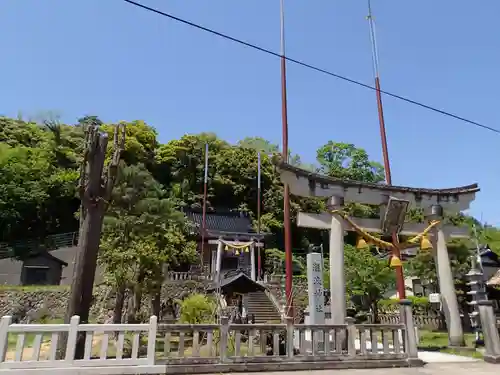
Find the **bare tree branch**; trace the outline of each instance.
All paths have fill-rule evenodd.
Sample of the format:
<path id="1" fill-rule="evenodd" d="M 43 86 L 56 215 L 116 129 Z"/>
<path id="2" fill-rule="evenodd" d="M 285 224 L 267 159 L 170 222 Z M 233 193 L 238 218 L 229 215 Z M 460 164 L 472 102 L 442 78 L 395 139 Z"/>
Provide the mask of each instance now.
<path id="1" fill-rule="evenodd" d="M 112 193 L 116 179 L 119 164 L 122 152 L 123 152 L 125 145 L 126 127 L 122 124 L 116 126 L 114 130 L 113 153 L 108 168 L 106 182 L 104 187 L 105 191 L 104 196 L 105 201 L 109 203 L 111 199 Z"/>

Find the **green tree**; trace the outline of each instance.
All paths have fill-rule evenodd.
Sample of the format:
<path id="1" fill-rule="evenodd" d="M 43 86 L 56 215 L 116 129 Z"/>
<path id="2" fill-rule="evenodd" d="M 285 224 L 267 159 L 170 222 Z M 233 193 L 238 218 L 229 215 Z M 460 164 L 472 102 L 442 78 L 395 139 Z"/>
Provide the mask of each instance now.
<path id="1" fill-rule="evenodd" d="M 76 170 L 78 153 L 82 147 L 83 133 L 74 127 L 59 123 L 56 118 L 51 122 L 47 121 L 41 124 L 0 117 L 0 187 L 2 191 L 0 201 L 0 241 L 13 241 L 21 239 L 35 239 L 49 234 L 74 231 L 79 227 L 74 214 L 80 204 L 74 191 L 78 175 Z"/>
<path id="2" fill-rule="evenodd" d="M 185 217 L 178 209 L 176 203 L 143 165 L 128 166 L 121 164 L 117 180 L 113 191 L 111 204 L 105 217 L 103 238 L 101 243 L 100 262 L 106 268 L 109 278 L 116 290 L 118 300 L 123 306 L 123 295 L 130 286 L 133 290 L 129 320 L 134 321 L 140 308 L 142 294 L 146 290 L 159 306 L 159 295 L 165 267 L 174 267 L 182 263 L 193 263 L 198 259 L 195 242 L 189 241 L 186 235 L 188 229 Z M 116 308 L 115 321 L 120 318 L 122 308 Z"/>
<path id="3" fill-rule="evenodd" d="M 24 122 L 26 121 L 12 119 L 0 116 L 0 143 L 10 145 L 8 146 L 14 147 L 21 146 L 33 148 L 42 148 L 47 141 L 47 134 L 42 127 L 33 122 Z"/>
<path id="4" fill-rule="evenodd" d="M 333 177 L 358 181 L 377 183 L 384 181 L 384 171 L 382 165 L 374 161 L 370 161 L 367 153 L 364 149 L 355 147 L 353 144 L 341 143 L 330 141 L 317 150 L 317 161 L 320 166 L 320 172 Z"/>
<path id="5" fill-rule="evenodd" d="M 345 262 L 345 266 L 346 288 L 347 294 L 352 297 L 362 297 L 363 305 L 358 307 L 370 308 L 373 315 L 373 322 L 378 322 L 378 311 L 377 304 L 383 297 L 387 291 L 394 287 L 395 281 L 394 270 L 390 268 L 387 261 L 378 258 L 370 252 L 366 250 L 361 250 L 349 245 L 344 246 Z"/>
<path id="6" fill-rule="evenodd" d="M 78 178 L 76 171 L 58 168 L 54 163 L 54 155 L 48 149 L 27 147 L 21 146 L 11 147 L 3 143 L 0 147 L 0 232 L 1 240 L 8 241 L 25 238 L 27 233 L 34 238 L 62 231 L 68 231 L 77 224 L 70 209 L 76 210 L 77 205 L 74 198 L 75 191 L 74 187 Z"/>
<path id="7" fill-rule="evenodd" d="M 279 153 L 280 149 L 278 145 L 274 144 L 267 140 L 261 137 L 247 137 L 242 140 L 238 142 L 237 146 L 245 148 L 251 148 L 263 154 L 270 155 Z M 315 170 L 315 167 L 311 165 L 302 163 L 300 155 L 294 153 L 290 148 L 288 154 L 290 164 L 304 169 L 311 170 Z"/>
<path id="8" fill-rule="evenodd" d="M 119 123 L 125 127 L 126 131 L 126 139 L 122 159 L 127 165 L 132 165 L 141 163 L 145 165 L 150 169 L 152 168 L 158 144 L 156 130 L 141 120 L 134 120 L 136 121 L 127 122 L 123 121 Z M 100 127 L 101 130 L 107 132 L 110 137 L 113 137 L 114 128 L 114 124 L 102 124 Z M 111 148 L 108 154 L 111 155 Z M 101 121 L 97 119 L 96 121 Z"/>
<path id="9" fill-rule="evenodd" d="M 173 140 L 159 147 L 156 156 L 156 167 L 154 171 L 154 175 L 160 183 L 170 188 L 173 195 L 189 207 L 201 207 L 203 194 L 204 169 L 205 161 L 205 144 L 209 145 L 209 169 L 208 173 L 211 181 L 216 169 L 215 160 L 220 151 L 229 146 L 227 142 L 218 139 L 216 135 L 212 133 L 203 133 L 196 135 L 186 135 L 177 140 Z M 210 187 L 209 196 L 213 196 L 213 189 L 211 182 L 208 187 Z"/>
<path id="10" fill-rule="evenodd" d="M 277 249 L 265 249 L 265 265 L 266 269 L 273 273 L 278 274 L 284 274 L 285 270 L 285 253 Z M 306 271 L 306 265 L 303 258 L 294 257 L 293 262 L 293 269 L 294 273 L 304 275 Z"/>
<path id="11" fill-rule="evenodd" d="M 193 324 L 214 323 L 215 321 L 216 303 L 209 297 L 205 295 L 201 294 L 192 294 L 186 298 L 181 302 L 180 311 L 180 322 L 182 323 Z"/>
<path id="12" fill-rule="evenodd" d="M 405 274 L 418 277 L 424 281 L 433 283 L 436 288 L 438 279 L 437 274 L 437 270 L 434 256 L 432 251 L 419 251 L 415 257 L 408 261 L 405 267 Z M 470 256 L 471 254 L 468 240 L 460 240 L 454 239 L 448 243 L 448 251 L 453 275 L 457 282 L 462 279 L 466 273 L 470 270 Z"/>
<path id="13" fill-rule="evenodd" d="M 264 154 L 269 155 L 279 153 L 279 146 L 276 144 L 274 144 L 267 140 L 261 137 L 247 137 L 240 141 L 236 144 L 240 147 L 253 149 Z"/>

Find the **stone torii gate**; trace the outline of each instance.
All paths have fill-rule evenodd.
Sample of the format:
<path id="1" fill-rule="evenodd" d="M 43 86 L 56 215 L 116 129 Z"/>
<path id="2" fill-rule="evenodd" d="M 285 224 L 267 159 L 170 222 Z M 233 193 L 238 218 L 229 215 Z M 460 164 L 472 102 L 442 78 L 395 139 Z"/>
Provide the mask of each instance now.
<path id="1" fill-rule="evenodd" d="M 387 219 L 384 223 L 389 200 L 394 199 L 406 202 L 405 212 L 408 207 L 422 208 L 429 220 L 441 220 L 444 212 L 455 213 L 468 209 L 479 189 L 477 184 L 454 188 L 442 189 L 426 189 L 344 180 L 309 172 L 285 163 L 277 157 L 274 161 L 283 183 L 289 185 L 291 194 L 304 197 L 319 197 L 328 199 L 328 206 L 334 209 L 341 209 L 345 202 L 355 202 L 380 207 L 380 219 L 351 218 L 351 222 L 366 232 L 387 233 Z M 345 281 L 344 270 L 344 234 L 346 230 L 353 230 L 352 225 L 347 225 L 342 215 L 334 213 L 310 214 L 301 212 L 298 216 L 298 226 L 330 230 L 330 249 L 329 253 L 330 271 L 330 281 L 332 324 L 344 324 L 346 315 Z M 450 346 L 463 346 L 463 333 L 454 283 L 446 242 L 447 238 L 469 238 L 468 228 L 438 223 L 431 231 L 434 245 L 433 255 L 436 262 L 441 298 L 449 333 Z M 402 228 L 398 227 L 399 235 L 412 236 L 422 234 L 428 226 L 427 224 L 408 223 Z"/>

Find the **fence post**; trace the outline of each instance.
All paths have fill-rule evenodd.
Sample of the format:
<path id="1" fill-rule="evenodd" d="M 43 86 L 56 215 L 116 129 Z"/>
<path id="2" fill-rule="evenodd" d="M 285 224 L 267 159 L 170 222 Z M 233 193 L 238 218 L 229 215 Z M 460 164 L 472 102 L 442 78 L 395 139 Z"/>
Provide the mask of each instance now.
<path id="1" fill-rule="evenodd" d="M 156 347 L 157 325 L 157 317 L 153 315 L 150 318 L 148 330 L 148 339 L 147 354 L 148 364 L 153 365 L 155 364 L 155 353 Z"/>
<path id="2" fill-rule="evenodd" d="M 356 351 L 356 347 L 355 342 L 357 334 L 357 332 L 355 324 L 355 319 L 351 317 L 346 317 L 345 322 L 346 320 L 347 326 L 347 345 L 348 353 L 349 357 L 353 358 L 356 357 L 357 352 Z"/>
<path id="3" fill-rule="evenodd" d="M 287 331 L 286 346 L 287 356 L 290 358 L 294 356 L 294 318 L 292 317 L 286 317 L 286 333 Z"/>
<path id="4" fill-rule="evenodd" d="M 414 324 L 413 320 L 412 309 L 412 304 L 410 300 L 404 299 L 406 300 L 400 300 L 402 324 L 404 324 L 404 335 L 405 351 L 408 356 L 408 362 L 412 365 L 416 365 L 420 366 L 424 363 L 418 359 L 418 351 L 416 333 Z"/>
<path id="5" fill-rule="evenodd" d="M 0 363 L 5 361 L 5 358 L 8 347 L 8 329 L 12 321 L 12 317 L 10 316 L 4 316 L 1 318 L 0 325 Z"/>
<path id="6" fill-rule="evenodd" d="M 80 317 L 75 315 L 71 317 L 70 321 L 67 341 L 66 346 L 65 361 L 72 362 L 74 359 L 76 347 L 76 343 L 78 334 L 78 329 Z"/>
<path id="7" fill-rule="evenodd" d="M 500 363 L 500 336 L 496 324 L 496 318 L 494 313 L 492 301 L 485 300 L 477 301 L 477 303 L 481 324 L 485 342 L 485 347 L 486 351 L 484 355 L 484 361 L 491 363 Z"/>
<path id="8" fill-rule="evenodd" d="M 228 333 L 229 335 L 229 318 L 226 316 L 221 316 L 221 322 L 219 330 L 220 330 L 220 359 L 221 363 L 225 362 L 227 355 Z"/>

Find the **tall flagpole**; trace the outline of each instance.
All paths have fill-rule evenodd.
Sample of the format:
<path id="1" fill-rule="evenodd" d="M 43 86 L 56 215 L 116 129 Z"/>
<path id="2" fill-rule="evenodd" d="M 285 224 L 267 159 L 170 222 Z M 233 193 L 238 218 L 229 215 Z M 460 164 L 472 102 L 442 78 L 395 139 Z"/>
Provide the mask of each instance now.
<path id="1" fill-rule="evenodd" d="M 285 269 L 286 277 L 285 292 L 287 304 L 286 308 L 287 316 L 293 316 L 292 286 L 293 280 L 292 255 L 290 209 L 289 186 L 285 182 L 283 195 L 284 201 L 284 229 L 285 261 Z M 288 132 L 287 109 L 286 69 L 285 46 L 284 8 L 284 0 L 280 0 L 280 33 L 281 77 L 282 114 L 282 155 L 284 163 L 288 163 Z"/>
<path id="2" fill-rule="evenodd" d="M 372 54 L 373 70 L 375 82 L 377 104 L 378 110 L 379 123 L 381 140 L 386 183 L 392 186 L 392 181 L 387 142 L 385 124 L 380 86 L 379 63 L 375 25 L 372 14 L 371 4 L 371 0 L 368 0 L 368 14 L 367 19 L 369 23 L 370 36 L 371 40 Z M 395 266 L 396 282 L 399 299 L 406 299 L 406 293 L 404 281 L 403 266 Z M 401 259 L 401 255 L 399 245 L 399 238 L 397 232 L 392 233 L 393 251 L 392 256 Z"/>
<path id="3" fill-rule="evenodd" d="M 382 144 L 383 157 L 386 183 L 392 185 L 391 171 L 390 167 L 386 133 L 384 115 L 381 95 L 378 52 L 375 28 L 374 20 L 373 20 L 370 0 L 368 0 L 368 14 L 367 19 L 369 23 L 372 51 L 373 67 L 375 82 L 376 93 L 381 140 Z"/>
<path id="4" fill-rule="evenodd" d="M 258 156 L 257 184 L 258 184 L 257 189 L 257 231 L 259 240 L 258 241 L 259 245 L 257 249 L 258 260 L 257 269 L 257 279 L 260 280 L 261 278 L 262 263 L 261 262 L 261 244 L 262 242 L 260 237 L 261 233 L 261 155 L 258 151 L 257 158 Z"/>
<path id="5" fill-rule="evenodd" d="M 208 142 L 205 145 L 205 155 L 204 178 L 204 184 L 203 197 L 202 220 L 202 226 L 201 241 L 202 239 L 201 248 L 201 265 L 203 269 L 204 263 L 204 251 L 205 245 L 206 223 L 206 213 L 207 195 L 208 173 Z"/>

